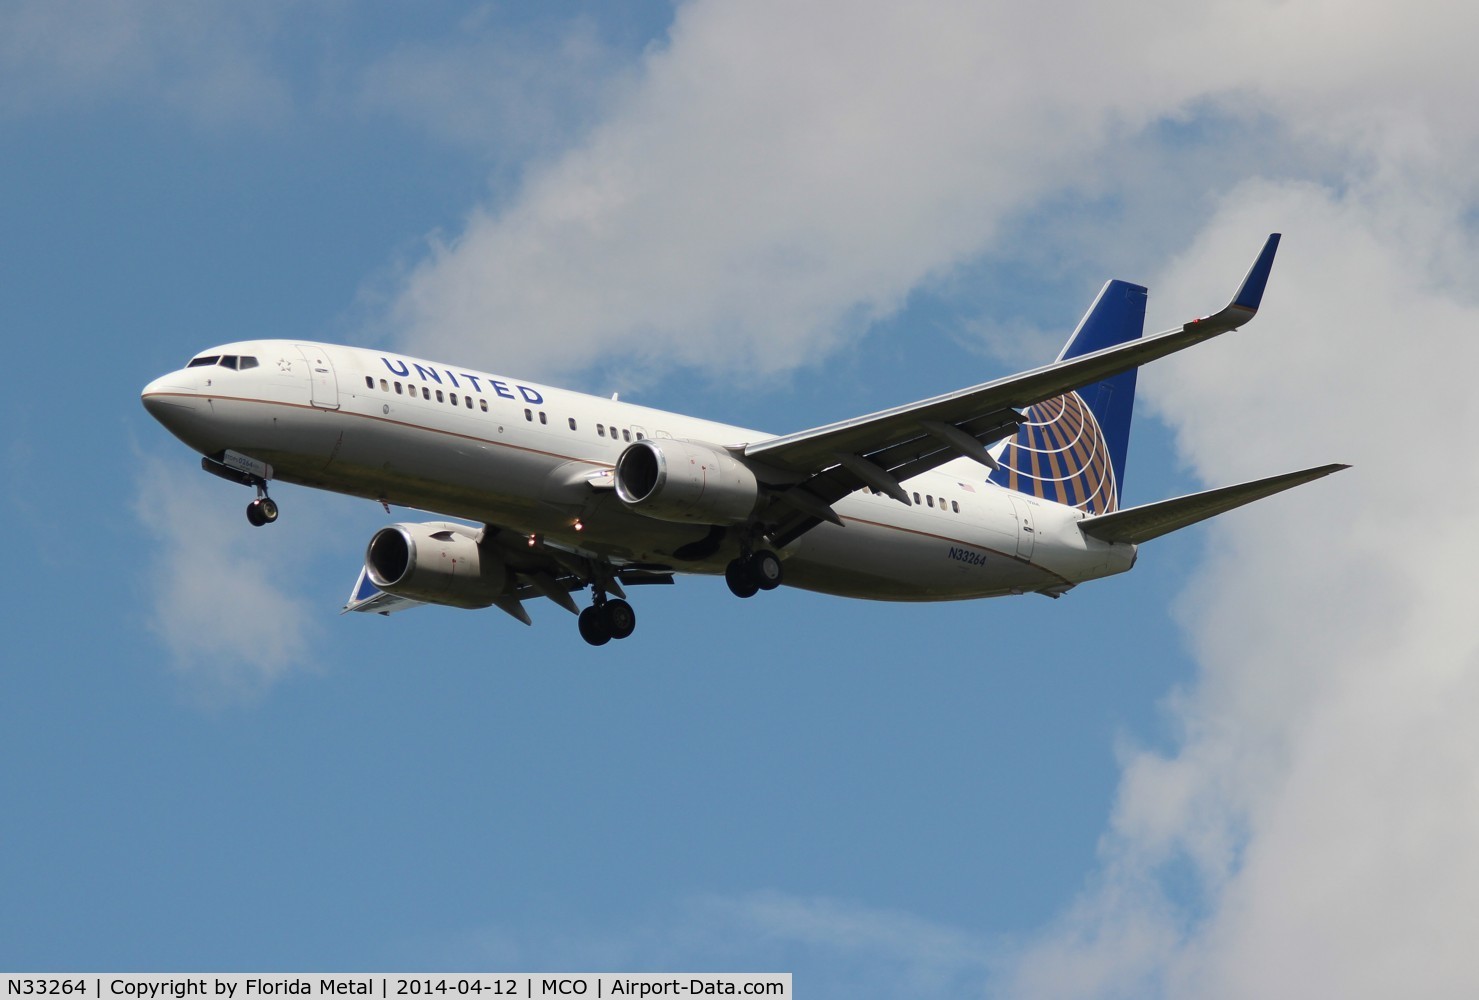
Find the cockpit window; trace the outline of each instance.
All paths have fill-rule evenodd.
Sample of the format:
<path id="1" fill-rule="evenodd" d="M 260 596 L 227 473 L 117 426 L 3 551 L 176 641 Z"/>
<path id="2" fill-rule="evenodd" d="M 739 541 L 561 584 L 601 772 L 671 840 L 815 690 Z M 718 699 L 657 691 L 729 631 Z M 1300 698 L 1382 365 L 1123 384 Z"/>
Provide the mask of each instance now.
<path id="1" fill-rule="evenodd" d="M 249 356 L 223 355 L 225 356 L 210 355 L 193 358 L 186 367 L 190 368 L 212 366 L 220 366 L 236 370 L 246 370 L 258 367 L 259 363 L 257 358 Z"/>

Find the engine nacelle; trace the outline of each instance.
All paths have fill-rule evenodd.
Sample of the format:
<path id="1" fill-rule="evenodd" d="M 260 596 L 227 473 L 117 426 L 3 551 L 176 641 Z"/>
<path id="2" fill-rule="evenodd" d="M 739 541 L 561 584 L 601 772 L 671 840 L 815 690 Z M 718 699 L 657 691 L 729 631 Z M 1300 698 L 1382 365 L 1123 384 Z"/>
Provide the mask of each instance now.
<path id="1" fill-rule="evenodd" d="M 370 579 L 381 591 L 425 602 L 470 609 L 487 607 L 506 591 L 509 575 L 502 561 L 479 546 L 477 529 L 448 522 L 398 523 L 381 529 L 373 536 L 367 548 L 366 565 Z"/>
<path id="2" fill-rule="evenodd" d="M 658 520 L 712 524 L 735 524 L 745 522 L 758 504 L 759 488 L 754 472 L 723 449 L 694 442 L 669 439 L 645 439 L 627 446 L 615 465 L 615 490 L 622 501 L 638 512 Z"/>

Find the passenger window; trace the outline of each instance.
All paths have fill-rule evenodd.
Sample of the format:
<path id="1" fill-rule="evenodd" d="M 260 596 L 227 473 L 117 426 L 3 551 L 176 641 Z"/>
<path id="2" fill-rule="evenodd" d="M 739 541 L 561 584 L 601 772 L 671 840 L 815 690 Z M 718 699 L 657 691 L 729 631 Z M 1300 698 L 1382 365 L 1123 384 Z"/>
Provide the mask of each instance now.
<path id="1" fill-rule="evenodd" d="M 374 382 L 372 376 L 366 376 L 365 380 L 367 388 L 372 389 L 374 388 Z"/>
<path id="2" fill-rule="evenodd" d="M 403 388 L 402 384 L 398 380 L 394 384 L 394 389 L 395 393 L 399 395 L 403 394 Z"/>
<path id="3" fill-rule="evenodd" d="M 381 391 L 389 392 L 389 388 L 388 381 L 384 379 L 380 379 L 380 387 Z"/>
<path id="4" fill-rule="evenodd" d="M 523 411 L 528 422 L 533 422 L 533 413 L 531 409 L 527 408 Z"/>
<path id="5" fill-rule="evenodd" d="M 636 437 L 637 440 L 640 441 L 645 439 L 643 432 L 637 432 Z"/>
<path id="6" fill-rule="evenodd" d="M 547 417 L 545 411 L 539 411 L 539 422 L 543 425 L 547 424 Z"/>
<path id="7" fill-rule="evenodd" d="M 631 433 L 629 429 L 623 429 L 622 433 L 624 442 L 629 442 L 632 440 Z"/>
<path id="8" fill-rule="evenodd" d="M 920 495 L 916 492 L 912 494 L 912 498 L 915 505 L 918 505 L 921 501 Z"/>
<path id="9" fill-rule="evenodd" d="M 464 396 L 464 400 L 466 408 L 471 409 L 473 408 L 473 401 L 471 396 Z"/>
<path id="10" fill-rule="evenodd" d="M 450 404 L 454 407 L 458 405 L 458 398 L 457 394 L 453 393 L 449 393 L 449 400 Z"/>
<path id="11" fill-rule="evenodd" d="M 488 412 L 488 404 L 486 399 L 480 399 L 480 407 L 483 412 Z"/>
<path id="12" fill-rule="evenodd" d="M 429 401 L 431 398 L 431 393 L 428 387 L 423 386 L 422 391 L 423 399 Z"/>
<path id="13" fill-rule="evenodd" d="M 577 424 L 576 419 L 572 417 L 573 418 L 568 418 L 568 423 L 569 429 L 573 431 L 577 430 Z"/>
<path id="14" fill-rule="evenodd" d="M 951 508 L 954 513 L 960 513 L 960 508 L 958 502 L 954 501 L 951 501 Z"/>
<path id="15" fill-rule="evenodd" d="M 605 437 L 605 429 L 603 425 L 599 423 L 596 426 L 597 432 L 599 437 Z"/>
<path id="16" fill-rule="evenodd" d="M 926 496 L 927 506 L 933 508 L 935 505 L 933 496 Z"/>

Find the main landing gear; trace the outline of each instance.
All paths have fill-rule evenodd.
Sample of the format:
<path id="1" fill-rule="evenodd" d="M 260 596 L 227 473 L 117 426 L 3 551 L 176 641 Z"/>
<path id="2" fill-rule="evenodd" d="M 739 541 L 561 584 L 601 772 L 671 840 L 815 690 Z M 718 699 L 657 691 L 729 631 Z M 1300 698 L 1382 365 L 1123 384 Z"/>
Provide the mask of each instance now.
<path id="1" fill-rule="evenodd" d="M 765 549 L 761 549 L 752 553 L 744 554 L 730 562 L 726 568 L 725 579 L 732 593 L 741 598 L 748 598 L 763 590 L 774 590 L 782 581 L 782 568 L 780 560 L 775 553 Z"/>
<path id="2" fill-rule="evenodd" d="M 592 646 L 601 646 L 613 639 L 625 639 L 634 632 L 636 621 L 635 612 L 628 602 L 620 598 L 608 598 L 602 589 L 596 588 L 593 604 L 578 615 L 578 627 L 581 637 Z"/>

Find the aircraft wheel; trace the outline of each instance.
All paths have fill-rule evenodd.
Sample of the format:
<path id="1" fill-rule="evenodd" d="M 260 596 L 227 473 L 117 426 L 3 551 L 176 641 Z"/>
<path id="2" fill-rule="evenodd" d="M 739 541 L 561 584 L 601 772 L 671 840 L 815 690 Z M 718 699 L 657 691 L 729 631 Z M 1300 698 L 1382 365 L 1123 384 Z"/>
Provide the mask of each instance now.
<path id="1" fill-rule="evenodd" d="M 601 608 L 602 619 L 610 638 L 619 640 L 629 637 L 634 631 L 636 623 L 635 613 L 629 603 L 620 599 L 610 599 Z"/>
<path id="2" fill-rule="evenodd" d="M 592 646 L 600 646 L 606 644 L 613 637 L 612 633 L 600 608 L 593 606 L 583 610 L 578 617 L 578 627 L 581 637 Z"/>
<path id="3" fill-rule="evenodd" d="M 742 598 L 748 598 L 754 596 L 760 588 L 759 582 L 752 571 L 750 563 L 745 560 L 737 558 L 729 563 L 726 569 L 725 578 L 731 592 L 736 596 Z"/>
<path id="4" fill-rule="evenodd" d="M 779 586 L 782 580 L 782 565 L 776 554 L 768 550 L 761 550 L 754 553 L 750 561 L 749 571 L 752 578 L 760 590 L 769 591 Z"/>
<path id="5" fill-rule="evenodd" d="M 254 526 L 262 526 L 273 522 L 278 519 L 279 512 L 278 507 L 274 501 L 266 497 L 260 497 L 249 504 L 246 511 L 248 521 Z"/>

